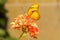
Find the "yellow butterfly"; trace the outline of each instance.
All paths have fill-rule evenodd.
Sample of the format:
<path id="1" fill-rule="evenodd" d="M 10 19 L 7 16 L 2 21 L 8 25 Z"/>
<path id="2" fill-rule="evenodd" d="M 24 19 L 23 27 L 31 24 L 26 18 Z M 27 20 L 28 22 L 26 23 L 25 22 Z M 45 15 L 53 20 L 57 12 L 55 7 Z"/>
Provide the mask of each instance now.
<path id="1" fill-rule="evenodd" d="M 27 15 L 31 18 L 35 20 L 37 20 L 41 17 L 40 16 L 38 12 L 39 5 L 37 4 L 33 4 L 29 9 Z"/>

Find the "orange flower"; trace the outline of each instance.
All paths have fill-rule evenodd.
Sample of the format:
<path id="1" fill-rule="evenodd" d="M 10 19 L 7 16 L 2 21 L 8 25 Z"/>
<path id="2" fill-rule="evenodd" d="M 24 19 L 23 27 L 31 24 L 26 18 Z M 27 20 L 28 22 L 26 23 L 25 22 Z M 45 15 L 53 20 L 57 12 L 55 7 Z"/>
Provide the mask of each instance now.
<path id="1" fill-rule="evenodd" d="M 33 27 L 33 23 L 32 25 L 28 27 L 28 31 L 29 31 L 31 37 L 33 37 L 38 34 L 38 28 L 35 24 Z"/>
<path id="2" fill-rule="evenodd" d="M 26 16 L 20 15 L 19 16 L 15 18 L 14 22 L 11 23 L 13 28 L 18 29 L 23 29 L 21 30 L 25 31 L 30 34 L 31 37 L 33 37 L 38 34 L 38 27 L 34 20 L 30 19 L 26 14 Z M 29 30 L 26 31 L 27 28 Z M 23 30 L 24 28 L 25 30 Z"/>

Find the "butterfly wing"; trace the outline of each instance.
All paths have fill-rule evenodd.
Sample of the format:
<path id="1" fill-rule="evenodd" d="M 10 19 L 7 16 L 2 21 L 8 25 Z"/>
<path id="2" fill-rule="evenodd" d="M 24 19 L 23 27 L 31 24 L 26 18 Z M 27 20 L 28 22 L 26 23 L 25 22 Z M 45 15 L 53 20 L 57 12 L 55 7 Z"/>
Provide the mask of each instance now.
<path id="1" fill-rule="evenodd" d="M 37 20 L 41 17 L 39 16 L 38 12 L 33 12 L 33 14 L 31 16 L 32 19 Z"/>
<path id="2" fill-rule="evenodd" d="M 34 4 L 29 8 L 28 12 L 28 16 L 31 18 L 36 20 L 40 18 L 40 16 L 38 12 L 38 4 Z"/>

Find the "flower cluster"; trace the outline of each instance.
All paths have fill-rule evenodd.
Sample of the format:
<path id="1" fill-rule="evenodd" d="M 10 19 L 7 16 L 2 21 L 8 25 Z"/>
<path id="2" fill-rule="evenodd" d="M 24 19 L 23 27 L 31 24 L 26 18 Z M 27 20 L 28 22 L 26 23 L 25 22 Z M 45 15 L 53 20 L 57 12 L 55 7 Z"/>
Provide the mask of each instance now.
<path id="1" fill-rule="evenodd" d="M 29 18 L 27 15 L 23 16 L 24 15 L 19 15 L 19 16 L 15 18 L 15 20 L 10 24 L 12 24 L 12 28 L 16 29 L 21 30 L 25 33 L 29 33 L 31 37 L 36 37 L 36 36 L 38 33 L 38 27 L 34 20 Z"/>

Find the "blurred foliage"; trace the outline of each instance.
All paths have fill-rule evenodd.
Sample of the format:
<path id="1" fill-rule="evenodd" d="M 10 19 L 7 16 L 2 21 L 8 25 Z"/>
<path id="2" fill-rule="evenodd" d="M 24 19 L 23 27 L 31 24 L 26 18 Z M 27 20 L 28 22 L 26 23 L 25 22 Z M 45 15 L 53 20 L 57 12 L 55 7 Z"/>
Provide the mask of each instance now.
<path id="1" fill-rule="evenodd" d="M 0 0 L 0 5 L 3 4 L 5 4 L 7 0 Z"/>
<path id="2" fill-rule="evenodd" d="M 7 0 L 0 0 L 0 26 L 3 27 L 1 26 L 6 26 L 7 20 L 6 14 L 7 10 L 5 8 L 5 4 Z"/>
<path id="3" fill-rule="evenodd" d="M 0 12 L 2 13 L 6 13 L 7 11 L 4 6 L 6 6 L 4 4 L 0 4 Z"/>
<path id="4" fill-rule="evenodd" d="M 5 20 L 2 15 L 4 14 L 4 16 L 7 11 L 4 6 L 5 6 L 5 4 L 7 0 L 0 0 L 0 25 L 4 26 L 5 24 Z"/>
<path id="5" fill-rule="evenodd" d="M 17 40 L 15 38 L 7 37 L 6 40 Z"/>
<path id="6" fill-rule="evenodd" d="M 5 30 L 1 29 L 0 30 L 0 37 L 4 37 L 6 35 Z"/>
<path id="7" fill-rule="evenodd" d="M 0 23 L 3 27 L 5 24 L 5 20 L 1 18 L 0 19 Z"/>
<path id="8" fill-rule="evenodd" d="M 12 38 L 8 35 L 6 28 L 7 28 L 7 24 L 8 20 L 6 16 L 7 9 L 6 11 L 5 6 L 5 4 L 7 0 L 0 0 L 0 40 L 16 40 Z"/>

